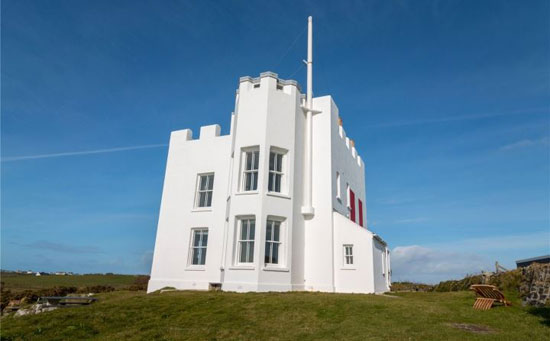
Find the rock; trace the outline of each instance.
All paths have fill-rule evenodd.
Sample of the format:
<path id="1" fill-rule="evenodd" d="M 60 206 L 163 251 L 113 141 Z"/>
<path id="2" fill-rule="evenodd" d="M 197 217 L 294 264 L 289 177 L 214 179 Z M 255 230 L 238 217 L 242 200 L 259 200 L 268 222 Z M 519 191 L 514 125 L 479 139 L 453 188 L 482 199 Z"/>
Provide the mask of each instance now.
<path id="1" fill-rule="evenodd" d="M 28 315 L 32 314 L 32 311 L 29 309 L 20 309 L 15 312 L 14 317 L 16 317 Z"/>
<path id="2" fill-rule="evenodd" d="M 550 264 L 542 264 L 534 263 L 526 267 L 522 268 L 522 282 L 520 288 L 520 294 L 522 297 L 522 304 L 540 307 L 547 305 L 550 305 Z"/>

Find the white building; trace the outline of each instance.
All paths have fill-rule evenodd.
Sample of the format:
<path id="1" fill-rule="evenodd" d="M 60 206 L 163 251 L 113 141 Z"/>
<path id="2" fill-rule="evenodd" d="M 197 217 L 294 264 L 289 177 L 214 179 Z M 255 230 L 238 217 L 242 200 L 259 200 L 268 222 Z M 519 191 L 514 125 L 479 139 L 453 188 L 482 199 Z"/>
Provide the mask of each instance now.
<path id="1" fill-rule="evenodd" d="M 365 166 L 352 141 L 344 131 L 338 109 L 331 96 L 312 98 L 312 30 L 310 17 L 308 47 L 308 92 L 303 95 L 296 81 L 279 79 L 276 73 L 264 72 L 258 78 L 240 77 L 229 135 L 220 135 L 220 125 L 201 126 L 199 139 L 193 139 L 191 129 L 172 131 L 170 143 L 151 276 L 148 293 L 166 287 L 203 290 L 214 288 L 230 291 L 286 291 L 295 290 L 368 293 L 388 291 L 391 281 L 389 249 L 382 239 L 366 228 Z"/>

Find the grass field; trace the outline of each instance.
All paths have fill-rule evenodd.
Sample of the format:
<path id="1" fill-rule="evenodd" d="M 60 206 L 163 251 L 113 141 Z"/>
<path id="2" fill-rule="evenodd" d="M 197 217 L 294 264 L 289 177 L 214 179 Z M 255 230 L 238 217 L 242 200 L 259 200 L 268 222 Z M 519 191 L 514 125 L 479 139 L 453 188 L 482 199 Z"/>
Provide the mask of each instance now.
<path id="1" fill-rule="evenodd" d="M 172 292 L 148 294 L 141 292 L 116 291 L 99 295 L 100 302 L 84 307 L 65 308 L 40 314 L 15 318 L 9 315 L 1 319 L 1 340 L 30 340 L 34 339 L 57 340 L 95 339 L 100 340 L 150 340 L 154 339 L 175 340 L 179 339 L 318 340 L 346 339 L 369 340 L 550 340 L 550 319 L 548 309 L 523 309 L 516 300 L 512 307 L 498 307 L 485 312 L 472 310 L 473 296 L 471 292 L 431 293 L 403 293 L 386 296 L 295 292 L 289 293 L 251 293 L 243 294 L 220 292 Z M 480 328 L 490 330 L 482 333 L 458 329 L 455 324 L 474 324 Z"/>
<path id="2" fill-rule="evenodd" d="M 52 275 L 38 276 L 23 274 L 1 272 L 1 281 L 4 282 L 4 288 L 13 292 L 21 291 L 26 289 L 33 290 L 49 288 L 57 286 L 78 287 L 82 287 L 100 285 L 109 285 L 116 289 L 125 288 L 134 283 L 137 276 L 133 275 L 103 275 L 99 274 L 95 275 L 80 275 L 60 276 Z"/>

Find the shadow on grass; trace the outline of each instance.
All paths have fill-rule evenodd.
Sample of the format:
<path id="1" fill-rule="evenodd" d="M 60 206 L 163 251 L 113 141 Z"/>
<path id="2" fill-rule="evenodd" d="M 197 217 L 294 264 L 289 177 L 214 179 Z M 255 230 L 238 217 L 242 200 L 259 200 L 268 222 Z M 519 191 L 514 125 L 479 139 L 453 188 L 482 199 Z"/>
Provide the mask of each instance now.
<path id="1" fill-rule="evenodd" d="M 539 307 L 537 308 L 531 308 L 527 311 L 531 314 L 535 316 L 540 317 L 543 319 L 540 323 L 548 327 L 550 327 L 550 307 Z"/>

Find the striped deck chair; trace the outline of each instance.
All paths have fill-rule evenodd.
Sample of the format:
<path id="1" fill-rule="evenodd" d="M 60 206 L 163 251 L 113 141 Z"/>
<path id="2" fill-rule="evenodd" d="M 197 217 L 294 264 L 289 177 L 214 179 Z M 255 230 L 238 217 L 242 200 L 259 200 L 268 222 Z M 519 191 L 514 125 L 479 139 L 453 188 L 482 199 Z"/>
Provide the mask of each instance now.
<path id="1" fill-rule="evenodd" d="M 473 308 L 479 310 L 489 310 L 493 306 L 494 302 L 498 302 L 503 304 L 505 306 L 511 305 L 511 302 L 507 301 L 501 291 L 499 291 L 497 287 L 492 285 L 486 285 L 479 284 L 475 285 L 471 285 L 470 289 L 476 293 L 476 300 L 474 303 Z"/>

